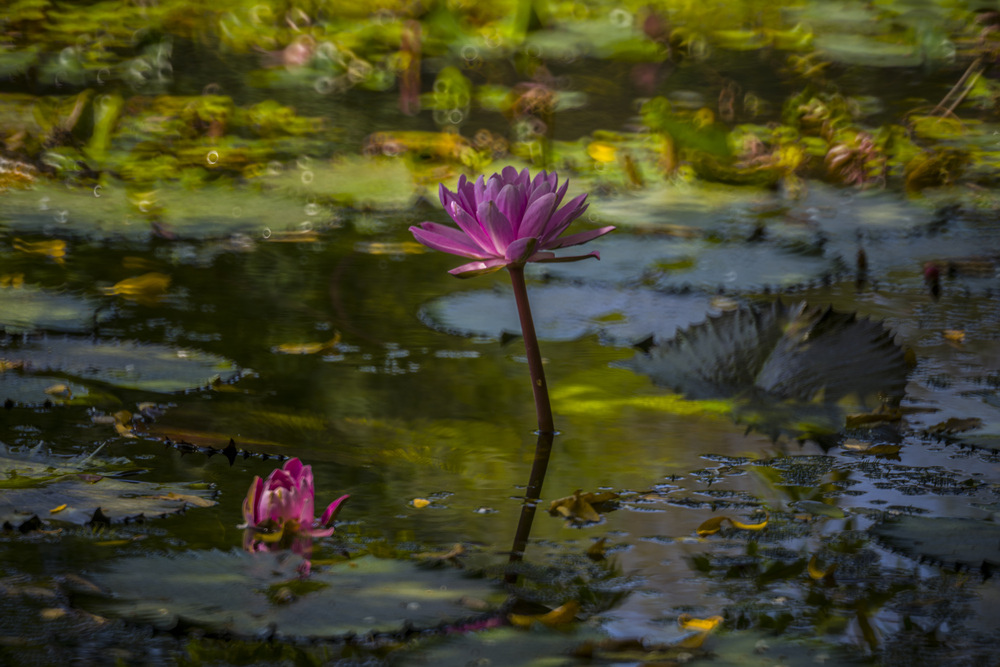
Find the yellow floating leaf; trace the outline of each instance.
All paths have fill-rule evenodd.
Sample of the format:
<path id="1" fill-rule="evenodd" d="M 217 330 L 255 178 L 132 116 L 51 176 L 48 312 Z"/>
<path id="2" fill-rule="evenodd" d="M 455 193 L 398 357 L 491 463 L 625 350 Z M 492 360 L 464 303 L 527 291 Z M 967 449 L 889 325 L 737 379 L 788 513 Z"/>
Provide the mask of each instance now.
<path id="1" fill-rule="evenodd" d="M 703 537 L 717 533 L 721 529 L 722 523 L 728 519 L 728 517 L 722 516 L 717 516 L 703 522 L 697 529 L 697 533 L 699 537 Z"/>
<path id="2" fill-rule="evenodd" d="M 49 387 L 44 390 L 46 394 L 62 398 L 72 398 L 72 391 L 70 387 L 64 384 L 56 384 Z"/>
<path id="3" fill-rule="evenodd" d="M 431 504 L 431 501 L 423 498 L 416 498 L 411 501 L 412 506 L 418 509 L 424 508 Z"/>
<path id="4" fill-rule="evenodd" d="M 584 493 L 578 489 L 573 495 L 552 501 L 548 510 L 551 516 L 561 516 L 565 518 L 572 524 L 578 524 L 595 523 L 601 520 L 599 509 L 605 509 L 601 505 L 618 498 L 618 494 L 611 492 L 594 493 L 590 492 Z"/>
<path id="5" fill-rule="evenodd" d="M 878 445 L 874 445 L 863 451 L 863 454 L 877 456 L 894 456 L 898 455 L 901 449 L 901 445 L 895 445 L 882 444 Z"/>
<path id="6" fill-rule="evenodd" d="M 763 530 L 768 524 L 768 518 L 765 514 L 765 518 L 761 523 L 751 524 L 745 523 L 732 519 L 730 519 L 731 524 L 736 528 L 743 530 L 756 531 Z"/>
<path id="7" fill-rule="evenodd" d="M 171 281 L 171 276 L 157 272 L 151 272 L 141 275 L 125 279 L 108 288 L 104 288 L 104 293 L 110 295 L 116 295 L 142 303 L 156 303 L 167 290 Z"/>
<path id="8" fill-rule="evenodd" d="M 966 334 L 964 330 L 945 330 L 941 333 L 945 339 L 953 342 L 960 343 L 964 342 Z"/>
<path id="9" fill-rule="evenodd" d="M 815 580 L 824 580 L 831 581 L 833 572 L 837 569 L 837 563 L 834 563 L 824 570 L 819 567 L 818 560 L 818 555 L 813 555 L 810 560 L 807 568 L 809 576 Z"/>
<path id="10" fill-rule="evenodd" d="M 720 625 L 724 619 L 720 615 L 713 616 L 703 619 L 695 618 L 688 614 L 681 614 L 678 618 L 678 625 L 685 630 L 695 630 L 705 632 L 711 631 Z"/>
<path id="11" fill-rule="evenodd" d="M 14 249 L 28 254 L 48 257 L 59 263 L 63 263 L 66 252 L 66 242 L 60 239 L 36 241 L 25 241 L 19 238 L 15 238 L 12 245 Z"/>
<path id="12" fill-rule="evenodd" d="M 616 154 L 617 150 L 615 146 L 606 142 L 594 141 L 587 145 L 587 153 L 592 159 L 599 163 L 608 163 L 613 162 L 616 158 Z"/>
<path id="13" fill-rule="evenodd" d="M 322 343 L 318 342 L 296 344 L 288 343 L 275 346 L 272 351 L 276 353 L 295 355 L 304 355 L 315 354 L 328 351 L 334 348 L 340 343 L 341 337 L 338 331 L 331 340 Z"/>
<path id="14" fill-rule="evenodd" d="M 744 523 L 726 516 L 717 516 L 703 522 L 696 530 L 699 537 L 703 537 L 717 533 L 721 529 L 723 522 L 728 522 L 734 527 L 742 530 L 759 531 L 764 529 L 768 523 L 768 519 L 766 515 L 763 522 L 752 524 Z"/>
<path id="15" fill-rule="evenodd" d="M 24 283 L 24 273 L 17 273 L 15 274 L 7 274 L 0 277 L 0 288 L 10 287 L 16 289 L 21 288 Z"/>
<path id="16" fill-rule="evenodd" d="M 53 514 L 60 512 L 66 509 L 67 508 L 67 504 L 63 504 L 49 510 L 50 513 Z"/>
<path id="17" fill-rule="evenodd" d="M 589 547 L 586 554 L 591 560 L 598 561 L 604 560 L 606 556 L 606 537 L 602 537 Z"/>
<path id="18" fill-rule="evenodd" d="M 533 615 L 509 614 L 508 619 L 513 626 L 525 628 L 537 622 L 549 627 L 555 627 L 573 622 L 580 609 L 580 603 L 576 601 L 569 601 L 561 606 L 545 614 Z"/>

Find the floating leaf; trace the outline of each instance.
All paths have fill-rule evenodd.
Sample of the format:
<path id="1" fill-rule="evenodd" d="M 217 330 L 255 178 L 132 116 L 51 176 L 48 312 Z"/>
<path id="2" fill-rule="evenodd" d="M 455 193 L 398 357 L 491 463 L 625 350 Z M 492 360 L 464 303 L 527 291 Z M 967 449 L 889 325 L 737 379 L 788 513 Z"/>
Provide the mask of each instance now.
<path id="1" fill-rule="evenodd" d="M 26 241 L 19 238 L 14 238 L 13 245 L 14 249 L 30 255 L 37 255 L 47 257 L 60 264 L 64 263 L 64 258 L 66 254 L 66 241 L 59 239 L 37 241 Z"/>
<path id="2" fill-rule="evenodd" d="M 812 579 L 819 581 L 821 580 L 831 584 L 833 583 L 833 574 L 837 567 L 838 563 L 833 563 L 824 569 L 819 566 L 818 555 L 814 554 L 809 561 L 807 568 L 807 572 Z"/>
<path id="3" fill-rule="evenodd" d="M 93 474 L 98 464 L 92 462 L 78 463 L 64 459 L 27 459 L 3 452 L 0 456 L 0 469 L 4 478 L 0 481 L 0 523 L 22 529 L 31 518 L 47 517 L 37 525 L 39 529 L 49 520 L 79 525 L 118 522 L 141 516 L 152 517 L 178 513 L 188 505 L 209 506 L 213 504 L 214 491 L 194 488 L 181 484 L 158 484 Z"/>
<path id="4" fill-rule="evenodd" d="M 81 338 L 48 336 L 28 339 L 0 350 L 0 362 L 19 364 L 23 372 L 32 374 L 61 373 L 82 382 L 93 380 L 120 387 L 159 392 L 175 392 L 209 386 L 216 378 L 230 380 L 238 376 L 238 371 L 227 359 L 196 351 L 128 341 L 102 341 Z"/>
<path id="5" fill-rule="evenodd" d="M 350 635 L 399 631 L 405 627 L 431 628 L 469 618 L 471 614 L 460 600 L 471 598 L 482 600 L 497 599 L 497 592 L 486 580 L 469 578 L 454 568 L 426 568 L 410 562 L 363 557 L 313 569 L 306 580 L 300 579 L 301 558 L 293 554 L 193 551 L 175 556 L 147 556 L 122 560 L 108 564 L 104 572 L 91 576 L 94 583 L 110 593 L 108 597 L 93 597 L 85 601 L 86 608 L 167 630 L 184 625 L 246 638 L 263 636 L 332 639 Z"/>
<path id="6" fill-rule="evenodd" d="M 609 492 L 593 493 L 589 492 L 583 493 L 579 489 L 571 496 L 552 501 L 548 510 L 551 516 L 561 516 L 567 519 L 567 525 L 578 526 L 590 523 L 598 523 L 601 519 L 600 512 L 607 511 L 612 508 L 611 502 L 619 497 L 617 493 Z"/>
<path id="7" fill-rule="evenodd" d="M 88 298 L 67 293 L 49 291 L 33 285 L 21 285 L 11 289 L 0 289 L 0 325 L 6 333 L 21 333 L 42 330 L 72 333 L 82 333 L 94 329 L 96 325 L 110 316 L 109 312 L 99 310 L 99 302 Z"/>
<path id="8" fill-rule="evenodd" d="M 271 349 L 273 352 L 281 354 L 298 355 L 307 355 L 327 352 L 335 348 L 341 342 L 341 337 L 338 331 L 332 339 L 322 343 L 317 342 L 311 343 L 294 344 L 292 343 L 280 344 Z"/>
<path id="9" fill-rule="evenodd" d="M 695 618 L 688 614 L 682 614 L 677 618 L 679 627 L 685 630 L 695 630 L 705 632 L 711 631 L 720 625 L 724 619 L 722 616 L 714 616 L 703 619 Z"/>
<path id="10" fill-rule="evenodd" d="M 703 522 L 697 529 L 697 533 L 699 537 L 703 537 L 717 533 L 724 522 L 728 522 L 735 528 L 743 530 L 756 531 L 763 530 L 768 524 L 768 519 L 766 516 L 764 521 L 754 524 L 744 523 L 726 516 L 717 516 Z"/>
<path id="11" fill-rule="evenodd" d="M 859 405 L 883 401 L 885 396 L 902 396 L 909 370 L 902 349 L 894 342 L 892 334 L 879 323 L 801 303 L 789 307 L 779 301 L 763 307 L 747 307 L 729 311 L 683 331 L 668 341 L 653 343 L 648 352 L 640 353 L 626 366 L 651 376 L 657 384 L 668 386 L 692 399 L 738 397 L 750 408 L 739 419 L 774 436 L 782 429 L 798 434 L 839 430 L 843 426 L 845 398 Z M 832 416 L 839 415 L 840 424 L 828 423 Z M 810 423 L 816 416 L 824 420 Z"/>
<path id="12" fill-rule="evenodd" d="M 105 294 L 112 295 L 117 295 L 144 305 L 151 305 L 157 303 L 166 292 L 171 281 L 171 276 L 158 272 L 152 272 L 122 280 L 109 288 L 105 288 Z"/>
<path id="13" fill-rule="evenodd" d="M 428 500 L 423 498 L 416 498 L 411 501 L 411 503 L 414 508 L 421 509 L 430 505 L 432 503 Z"/>
<path id="14" fill-rule="evenodd" d="M 508 614 L 508 619 L 513 626 L 526 628 L 536 623 L 544 625 L 548 627 L 556 627 L 572 623 L 575 619 L 581 608 L 580 603 L 576 601 L 569 601 L 557 608 L 543 614 L 534 615 Z"/>
<path id="15" fill-rule="evenodd" d="M 964 518 L 930 517 L 905 515 L 870 528 L 870 532 L 885 545 L 918 559 L 926 559 L 948 568 L 977 570 L 988 576 L 1000 565 L 1000 525 L 992 522 Z"/>
<path id="16" fill-rule="evenodd" d="M 595 286 L 557 285 L 534 285 L 530 287 L 534 320 L 538 338 L 546 340 L 573 340 L 596 333 L 611 344 L 627 345 L 656 331 L 665 336 L 704 317 L 711 309 L 709 297 L 689 295 L 667 295 L 644 289 L 624 289 Z M 501 339 L 504 334 L 520 333 L 520 324 L 514 300 L 504 289 L 463 291 L 435 299 L 421 308 L 420 317 L 428 326 L 453 334 Z"/>

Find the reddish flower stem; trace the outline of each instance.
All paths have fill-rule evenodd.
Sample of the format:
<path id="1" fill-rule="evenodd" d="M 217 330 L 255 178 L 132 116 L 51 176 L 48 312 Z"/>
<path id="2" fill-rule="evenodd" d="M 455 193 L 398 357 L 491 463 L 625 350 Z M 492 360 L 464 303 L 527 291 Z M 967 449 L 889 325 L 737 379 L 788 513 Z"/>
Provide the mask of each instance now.
<path id="1" fill-rule="evenodd" d="M 534 460 L 525 494 L 525 498 L 512 546 L 509 559 L 510 564 L 523 560 L 524 554 L 528 541 L 541 492 L 554 440 L 554 432 L 539 432 L 536 447 Z M 519 574 L 509 571 L 505 577 L 506 584 L 516 584 Z"/>
<path id="2" fill-rule="evenodd" d="M 539 433 L 555 433 L 547 386 L 539 347 L 532 318 L 524 276 L 524 265 L 507 265 L 510 274 L 519 316 L 535 404 Z"/>

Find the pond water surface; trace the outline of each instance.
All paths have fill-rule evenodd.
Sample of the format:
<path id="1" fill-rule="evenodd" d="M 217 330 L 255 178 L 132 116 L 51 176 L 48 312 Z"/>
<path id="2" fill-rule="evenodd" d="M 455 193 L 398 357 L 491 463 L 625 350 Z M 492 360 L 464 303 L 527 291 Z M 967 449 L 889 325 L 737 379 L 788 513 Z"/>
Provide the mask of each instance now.
<path id="1" fill-rule="evenodd" d="M 549 27 L 475 59 L 460 47 L 424 46 L 422 112 L 403 114 L 397 80 L 328 91 L 329 63 L 267 68 L 266 39 L 239 53 L 227 39 L 163 32 L 130 47 L 163 75 L 98 83 L 86 65 L 73 84 L 59 83 L 58 59 L 4 70 L 4 173 L 30 174 L 0 182 L 0 439 L 3 446 L 0 652 L 16 664 L 311 664 L 542 665 L 615 664 L 995 664 L 1000 483 L 1000 361 L 995 102 L 957 108 L 968 124 L 961 135 L 929 138 L 906 126 L 920 154 L 955 146 L 970 153 L 970 166 L 917 187 L 912 155 L 882 142 L 884 174 L 853 185 L 819 167 L 841 131 L 877 133 L 946 96 L 972 58 L 926 56 L 925 62 L 859 63 L 836 50 L 737 49 L 721 29 L 711 55 L 686 43 L 688 57 L 647 59 L 565 45 L 567 26 L 605 19 L 639 43 L 653 40 L 649 8 L 622 16 L 598 2 L 584 20 L 553 8 Z M 524 349 L 506 271 L 459 281 L 446 272 L 462 261 L 414 244 L 409 225 L 448 219 L 436 200 L 437 185 L 508 166 L 555 169 L 592 203 L 574 229 L 614 223 L 618 230 L 591 243 L 602 261 L 528 266 L 529 285 L 557 429 L 523 560 L 509 564 L 538 442 Z M 313 466 L 318 507 L 350 493 L 334 534 L 313 544 L 313 588 L 271 585 L 259 613 L 240 626 L 237 589 L 267 576 L 244 554 L 241 505 L 253 477 L 265 477 L 292 456 Z M 811 132 L 809 111 L 799 113 L 796 137 L 765 144 L 823 149 L 798 167 L 779 167 L 761 183 L 743 162 L 705 168 L 715 139 L 748 125 L 761 137 L 791 126 L 787 109 L 796 94 L 834 119 L 840 102 L 852 107 L 843 124 Z M 769 356 L 774 386 L 730 377 L 757 373 L 745 329 L 730 325 L 738 312 L 770 312 L 778 298 L 792 312 L 800 301 L 841 314 L 775 324 L 795 350 Z M 545 75 L 564 105 L 523 119 L 487 103 Z M 578 492 L 614 495 L 594 522 L 568 520 L 549 504 Z M 74 140 L 45 136 L 45 113 L 60 117 L 87 90 L 85 119 Z M 409 618 L 436 589 L 476 587 L 449 615 Z M 323 577 L 353 563 L 372 575 L 341 595 Z M 337 43 L 355 62 L 377 62 L 378 48 L 343 31 Z M 677 384 L 687 363 L 727 389 L 707 394 Z M 354 19 L 396 34 L 413 29 L 402 11 Z M 359 619 L 329 621 L 308 603 L 321 591 Z M 796 74 L 790 56 L 829 63 L 823 79 Z M 961 45 L 977 34 L 970 16 L 939 35 Z M 236 4 L 205 30 L 233 30 L 248 10 Z M 692 346 L 651 363 L 687 327 Z M 641 104 L 659 95 L 674 105 L 659 121 Z M 387 620 L 361 609 L 379 595 L 389 596 Z M 820 7 L 801 6 L 821 32 L 834 30 Z M 7 19 L 12 54 L 23 30 L 44 28 Z M 833 391 L 869 373 L 887 385 Z M 443 30 L 439 11 L 423 17 L 425 37 Z M 552 131 L 525 135 L 521 123 L 543 117 Z M 836 338 L 866 318 L 878 323 L 856 338 Z M 458 125 L 442 124 L 435 107 L 463 112 Z M 467 148 L 483 136 L 501 140 L 490 150 Z M 101 112 L 117 105 L 116 121 L 102 130 Z M 272 100 L 295 110 L 287 115 L 258 106 Z M 335 22 L 301 2 L 318 26 Z M 726 90 L 742 101 L 727 119 Z M 913 45 L 936 43 L 908 27 Z M 468 77 L 449 84 L 448 64 Z M 476 93 L 446 102 L 464 84 Z M 803 25 L 792 12 L 778 28 Z M 843 5 L 844 22 L 862 7 Z"/>

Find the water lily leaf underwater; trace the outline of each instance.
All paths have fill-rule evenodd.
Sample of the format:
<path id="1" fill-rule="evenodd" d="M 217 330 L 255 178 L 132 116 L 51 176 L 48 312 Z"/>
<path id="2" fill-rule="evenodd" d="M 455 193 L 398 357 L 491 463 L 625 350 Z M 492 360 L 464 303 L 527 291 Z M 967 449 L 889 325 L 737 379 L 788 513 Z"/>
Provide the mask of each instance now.
<path id="1" fill-rule="evenodd" d="M 869 531 L 877 540 L 889 548 L 921 561 L 926 560 L 943 567 L 951 569 L 977 571 L 989 577 L 1000 565 L 1000 524 L 976 519 L 904 515 L 873 526 Z"/>
<path id="2" fill-rule="evenodd" d="M 89 577 L 109 595 L 76 600 L 85 608 L 103 614 L 112 614 L 134 622 L 150 624 L 161 630 L 190 627 L 245 638 L 259 637 L 335 639 L 359 634 L 395 632 L 410 628 L 431 629 L 483 616 L 481 601 L 494 603 L 502 599 L 502 592 L 486 580 L 473 578 L 453 568 L 425 567 L 410 561 L 382 559 L 367 556 L 323 566 L 314 563 L 309 578 L 299 578 L 300 556 L 271 552 L 191 551 L 175 556 L 147 556 L 116 561 Z M 477 601 L 477 612 L 464 605 L 463 599 Z"/>
<path id="3" fill-rule="evenodd" d="M 216 380 L 229 381 L 240 375 L 238 368 L 225 358 L 198 351 L 132 341 L 104 341 L 66 336 L 45 336 L 12 341 L 0 350 L 0 364 L 26 374 L 58 374 L 83 383 L 95 381 L 118 387 L 164 393 L 176 392 L 206 387 Z"/>
<path id="4" fill-rule="evenodd" d="M 215 491 L 201 485 L 152 483 L 113 477 L 124 471 L 122 465 L 111 465 L 99 460 L 79 460 L 53 458 L 26 457 L 0 450 L 0 523 L 14 528 L 43 527 L 52 524 L 67 524 L 109 523 L 125 521 L 141 516 L 149 518 L 178 513 L 190 506 L 206 507 L 214 504 Z"/>
<path id="5" fill-rule="evenodd" d="M 711 311 L 710 298 L 699 295 L 668 295 L 642 289 L 626 289 L 581 285 L 531 285 L 529 289 L 533 317 L 538 337 L 544 340 L 569 341 L 596 334 L 610 344 L 626 346 L 655 332 L 667 337 L 678 329 L 701 319 Z M 507 286 L 499 286 L 494 290 L 476 290 L 453 293 L 436 299 L 424 305 L 419 312 L 420 319 L 431 328 L 456 335 L 500 339 L 506 334 L 520 334 L 520 324 L 514 299 Z"/>
<path id="6" fill-rule="evenodd" d="M 69 293 L 52 291 L 31 285 L 25 285 L 15 288 L 0 288 L 0 329 L 9 334 L 30 332 L 44 330 L 71 333 L 82 333 L 93 330 L 96 324 L 107 319 L 111 313 L 100 309 L 100 303 L 90 298 Z"/>
<path id="7" fill-rule="evenodd" d="M 881 323 L 800 302 L 789 306 L 779 301 L 763 306 L 746 306 L 723 313 L 682 331 L 669 340 L 659 340 L 624 365 L 632 370 L 649 375 L 657 385 L 669 387 L 691 399 L 741 398 L 750 408 L 736 418 L 775 437 L 779 431 L 808 431 L 807 424 L 832 433 L 842 428 L 848 408 L 879 403 L 887 397 L 902 397 L 906 385 L 908 369 L 903 350 L 894 342 L 893 336 Z"/>

